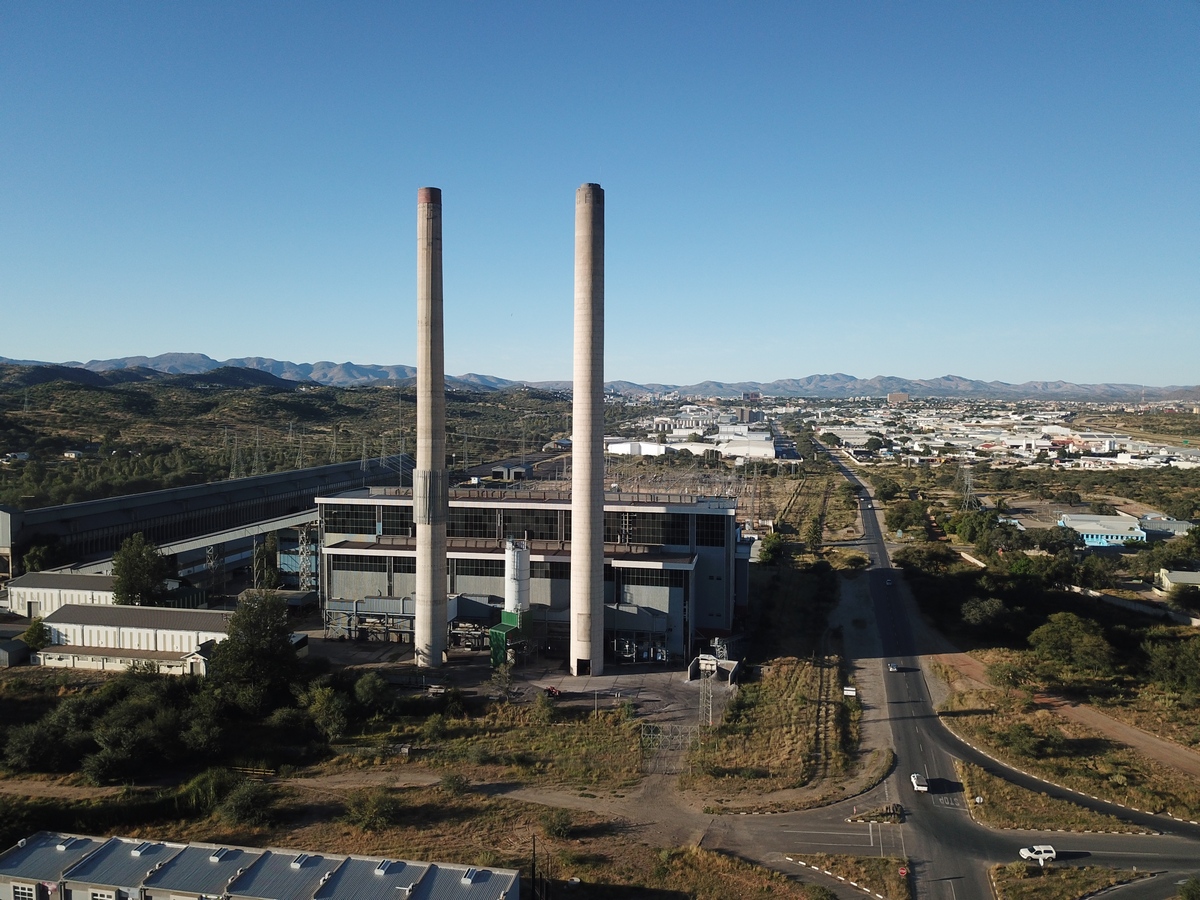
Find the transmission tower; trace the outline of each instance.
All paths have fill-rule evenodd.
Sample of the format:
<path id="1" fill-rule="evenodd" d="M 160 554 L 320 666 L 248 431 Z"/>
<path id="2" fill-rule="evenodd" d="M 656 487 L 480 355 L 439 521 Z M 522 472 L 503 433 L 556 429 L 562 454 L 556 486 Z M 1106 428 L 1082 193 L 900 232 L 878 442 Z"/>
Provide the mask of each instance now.
<path id="1" fill-rule="evenodd" d="M 236 479 L 242 477 L 237 432 L 234 432 L 233 443 L 231 453 L 230 479 Z"/>
<path id="2" fill-rule="evenodd" d="M 329 462 L 332 464 L 337 462 L 338 440 L 338 426 L 335 424 L 332 431 L 332 438 Z"/>
<path id="3" fill-rule="evenodd" d="M 959 469 L 958 477 L 961 483 L 962 493 L 961 511 L 969 512 L 979 509 L 982 504 L 974 490 L 973 483 L 973 472 L 971 467 L 963 464 Z"/>
<path id="4" fill-rule="evenodd" d="M 367 439 L 365 434 L 362 439 L 362 450 L 360 466 L 360 471 L 367 471 L 369 468 Z"/>
<path id="5" fill-rule="evenodd" d="M 302 430 L 298 436 L 297 450 L 295 468 L 300 469 L 304 468 L 303 434 Z"/>
<path id="6" fill-rule="evenodd" d="M 255 446 L 252 470 L 251 474 L 255 475 L 262 474 L 263 470 L 263 462 L 260 438 L 260 429 L 256 425 L 255 432 Z"/>
<path id="7" fill-rule="evenodd" d="M 315 589 L 315 580 L 312 568 L 313 555 L 309 529 L 308 525 L 302 525 L 298 530 L 298 586 L 300 591 L 309 591 Z"/>
<path id="8" fill-rule="evenodd" d="M 210 588 L 215 589 L 219 588 L 224 593 L 225 577 L 225 557 L 223 544 L 206 546 L 206 564 L 210 577 Z"/>
<path id="9" fill-rule="evenodd" d="M 717 657 L 706 654 L 701 654 L 698 659 L 701 683 L 699 719 L 700 725 L 711 728 L 713 724 L 714 684 L 718 667 Z"/>

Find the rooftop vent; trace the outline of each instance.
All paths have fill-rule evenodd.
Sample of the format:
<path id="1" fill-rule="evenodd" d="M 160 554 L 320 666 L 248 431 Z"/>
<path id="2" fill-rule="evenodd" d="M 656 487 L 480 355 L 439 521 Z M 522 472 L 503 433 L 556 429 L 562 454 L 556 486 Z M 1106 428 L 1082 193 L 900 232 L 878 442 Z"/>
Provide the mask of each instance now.
<path id="1" fill-rule="evenodd" d="M 461 884 L 468 885 L 473 883 L 478 873 L 477 869 L 473 867 L 466 869 L 461 878 Z"/>
<path id="2" fill-rule="evenodd" d="M 151 842 L 143 842 L 130 850 L 131 857 L 140 857 L 148 850 L 155 845 Z"/>
<path id="3" fill-rule="evenodd" d="M 73 837 L 66 837 L 56 845 L 56 850 L 60 852 L 65 851 L 71 847 L 81 839 Z"/>
<path id="4" fill-rule="evenodd" d="M 214 850 L 208 858 L 211 863 L 216 863 L 222 860 L 225 855 L 229 853 L 228 848 L 221 847 Z"/>
<path id="5" fill-rule="evenodd" d="M 325 872 L 322 877 L 320 881 L 320 885 L 323 886 L 331 877 L 334 871 L 330 870 Z"/>
<path id="6" fill-rule="evenodd" d="M 384 859 L 379 862 L 374 871 L 375 875 L 385 875 L 387 872 L 392 860 Z"/>
<path id="7" fill-rule="evenodd" d="M 290 868 L 299 870 L 310 857 L 307 853 L 301 853 L 294 858 L 290 863 Z"/>

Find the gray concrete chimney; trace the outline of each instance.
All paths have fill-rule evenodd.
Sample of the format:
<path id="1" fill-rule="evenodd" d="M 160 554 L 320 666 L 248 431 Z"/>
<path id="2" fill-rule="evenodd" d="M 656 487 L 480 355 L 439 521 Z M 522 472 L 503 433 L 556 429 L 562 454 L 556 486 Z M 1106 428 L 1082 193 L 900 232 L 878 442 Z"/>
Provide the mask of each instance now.
<path id="1" fill-rule="evenodd" d="M 601 675 L 603 671 L 604 582 L 603 573 L 604 501 L 603 410 L 604 308 L 604 192 L 598 184 L 583 184 L 576 192 L 572 472 L 570 670 L 573 675 Z"/>
<path id="2" fill-rule="evenodd" d="M 417 441 L 416 464 L 413 474 L 413 512 L 417 539 L 414 634 L 416 663 L 422 667 L 440 667 L 443 662 L 447 631 L 447 570 L 446 525 L 448 516 L 445 405 L 442 255 L 442 206 L 440 189 L 425 187 L 418 189 L 417 254 L 418 347 L 417 352 Z"/>

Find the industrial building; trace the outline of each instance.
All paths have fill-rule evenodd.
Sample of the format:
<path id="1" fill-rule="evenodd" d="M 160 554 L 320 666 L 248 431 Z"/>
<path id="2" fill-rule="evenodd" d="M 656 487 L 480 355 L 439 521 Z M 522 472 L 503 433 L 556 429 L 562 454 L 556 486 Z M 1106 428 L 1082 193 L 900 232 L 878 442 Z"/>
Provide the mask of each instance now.
<path id="1" fill-rule="evenodd" d="M 35 665 L 123 672 L 135 663 L 151 663 L 163 674 L 206 674 L 208 655 L 212 645 L 226 638 L 229 614 L 221 611 L 172 609 L 134 606 L 97 606 L 65 605 L 44 618 L 44 623 L 50 633 L 51 644 L 31 656 Z"/>
<path id="2" fill-rule="evenodd" d="M 1129 541 L 1146 542 L 1147 536 L 1139 520 L 1131 516 L 1121 516 L 1070 514 L 1062 514 L 1057 525 L 1075 530 L 1082 537 L 1087 547 L 1120 547 Z"/>
<path id="3" fill-rule="evenodd" d="M 7 608 L 14 613 L 31 618 L 48 615 L 66 604 L 87 605 L 112 605 L 114 601 L 114 576 L 72 573 L 37 572 L 20 576 L 8 583 Z"/>
<path id="4" fill-rule="evenodd" d="M 604 493 L 603 498 L 602 590 L 603 654 L 613 661 L 659 658 L 690 658 L 706 639 L 730 634 L 736 606 L 747 605 L 749 542 L 741 537 L 735 518 L 736 500 L 682 495 Z M 506 592 L 506 549 L 510 539 L 525 541 L 529 555 L 529 608 L 533 642 L 550 656 L 565 658 L 569 648 L 573 562 L 571 493 L 561 491 L 450 489 L 448 497 L 446 591 L 458 599 L 459 618 L 467 608 L 478 618 L 479 603 L 499 609 Z M 321 596 L 326 609 L 338 611 L 338 627 L 364 626 L 356 636 L 378 636 L 405 641 L 413 613 L 417 548 L 411 490 L 392 488 L 372 488 L 317 499 L 321 538 Z M 452 628 L 457 616 L 447 616 Z"/>
<path id="5" fill-rule="evenodd" d="M 520 900 L 520 874 L 516 870 L 277 849 L 263 849 L 214 844 L 190 843 L 39 832 L 0 854 L 0 900 L 44 900 L 48 895 L 69 900 L 181 900 L 185 898 L 227 898 L 231 900 L 274 900 L 285 897 L 297 900 L 379 900 L 402 897 L 411 900 Z"/>
<path id="6" fill-rule="evenodd" d="M 125 539 L 138 532 L 167 553 L 197 552 L 202 563 L 206 545 L 189 548 L 186 542 L 215 535 L 220 542 L 243 540 L 248 545 L 259 523 L 277 519 L 304 519 L 309 515 L 316 495 L 370 485 L 397 484 L 410 464 L 400 457 L 330 465 L 23 511 L 0 506 L 0 577 L 19 574 L 20 557 L 32 546 L 40 544 L 50 547 L 65 564 L 109 559 Z M 262 527 L 263 531 L 289 526 L 290 522 Z"/>

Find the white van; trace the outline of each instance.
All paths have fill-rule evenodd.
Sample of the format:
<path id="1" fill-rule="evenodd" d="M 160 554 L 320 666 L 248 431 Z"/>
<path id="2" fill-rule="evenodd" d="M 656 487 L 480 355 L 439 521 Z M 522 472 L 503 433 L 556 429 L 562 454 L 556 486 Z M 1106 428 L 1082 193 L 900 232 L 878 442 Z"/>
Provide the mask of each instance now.
<path id="1" fill-rule="evenodd" d="M 929 792 L 929 787 L 928 782 L 924 776 L 918 773 L 914 773 L 909 776 L 915 792 Z"/>

